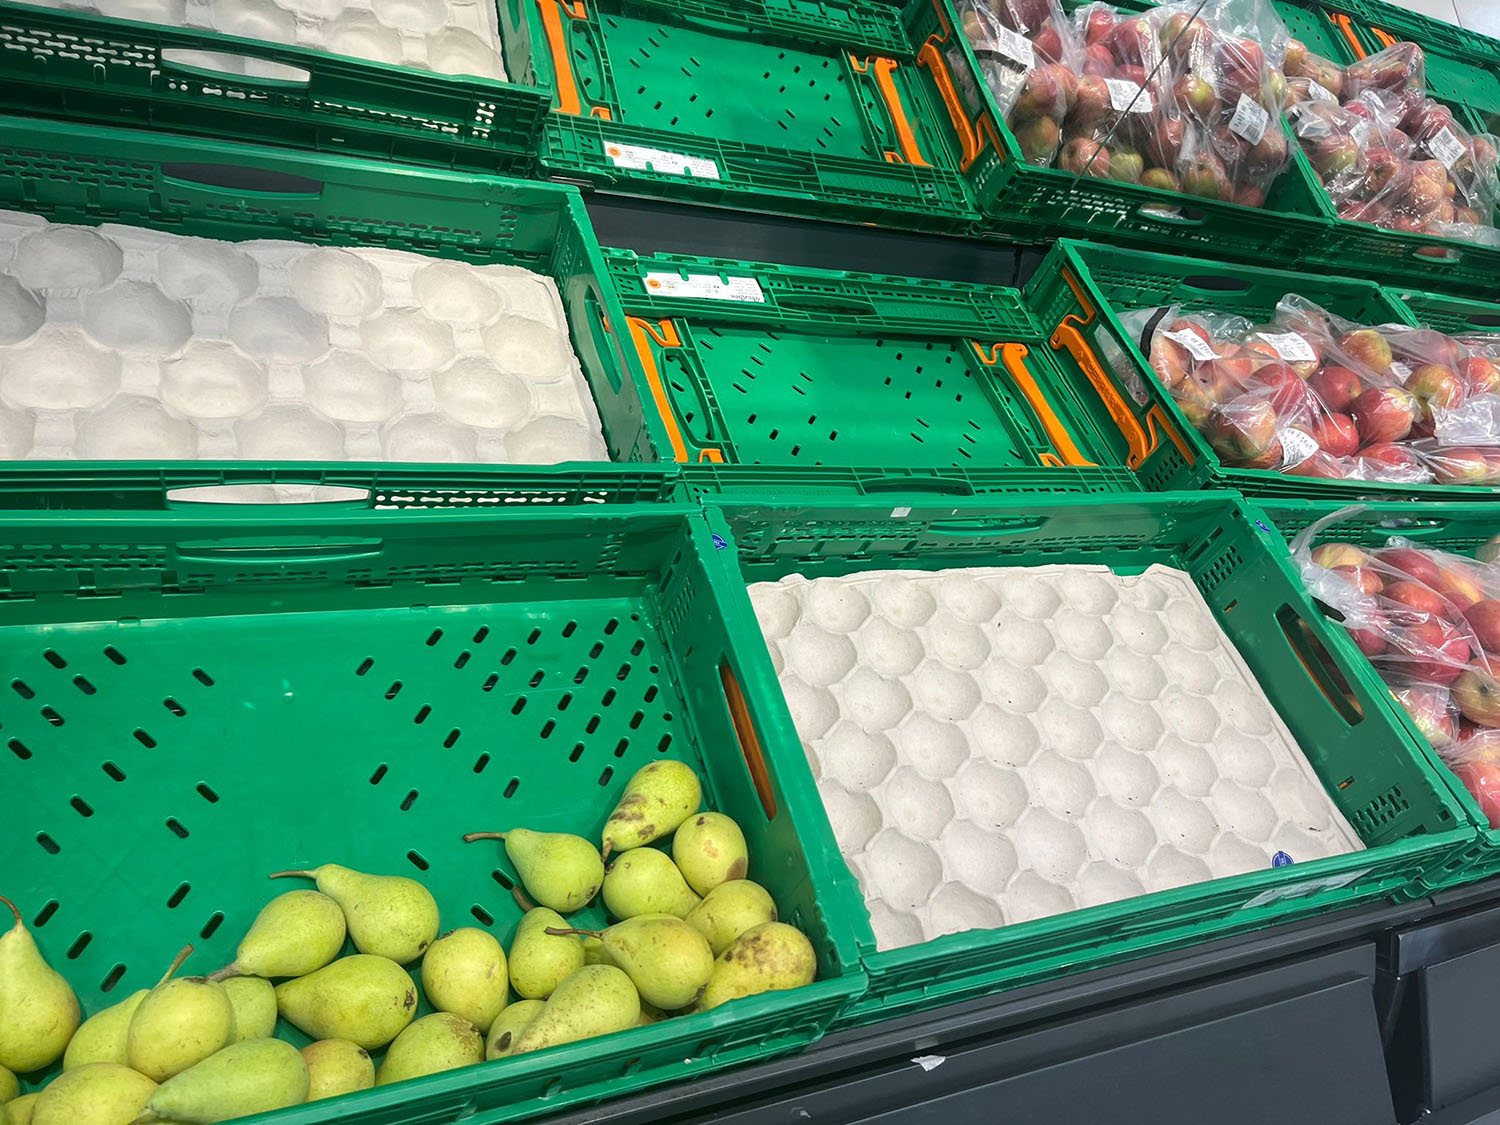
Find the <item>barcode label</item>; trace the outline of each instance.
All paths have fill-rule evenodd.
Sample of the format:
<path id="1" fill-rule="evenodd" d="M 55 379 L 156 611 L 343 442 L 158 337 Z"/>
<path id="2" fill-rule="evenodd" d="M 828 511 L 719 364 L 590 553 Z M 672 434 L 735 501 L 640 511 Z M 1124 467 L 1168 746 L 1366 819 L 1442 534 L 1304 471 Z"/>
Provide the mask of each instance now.
<path id="1" fill-rule="evenodd" d="M 1003 54 L 1029 69 L 1034 65 L 1034 53 L 1032 43 L 1019 33 L 1008 28 L 999 27 L 994 30 L 995 47 Z"/>
<path id="2" fill-rule="evenodd" d="M 1208 343 L 1197 334 L 1185 329 L 1176 331 L 1165 331 L 1163 335 L 1186 349 L 1196 360 L 1207 361 L 1216 358 L 1215 353 Z"/>
<path id="3" fill-rule="evenodd" d="M 1317 354 L 1304 337 L 1295 332 L 1281 333 L 1260 332 L 1257 336 L 1271 346 L 1282 359 L 1293 362 L 1313 361 L 1317 360 Z"/>
<path id="4" fill-rule="evenodd" d="M 648 293 L 653 295 L 757 303 L 765 303 L 763 291 L 755 278 L 738 276 L 725 279 L 712 274 L 690 274 L 685 277 L 670 272 L 654 272 L 644 275 L 643 284 Z"/>
<path id="5" fill-rule="evenodd" d="M 1251 144 L 1258 144 L 1263 137 L 1269 120 L 1269 115 L 1265 109 L 1245 94 L 1241 94 L 1229 124 L 1229 130 Z"/>
<path id="6" fill-rule="evenodd" d="M 1154 105 L 1151 93 L 1131 80 L 1110 78 L 1105 80 L 1109 93 L 1112 108 L 1117 112 L 1147 113 L 1153 111 Z"/>
<path id="7" fill-rule="evenodd" d="M 1428 143 L 1428 147 L 1434 156 L 1450 169 L 1467 151 L 1466 146 L 1452 131 L 1450 127 L 1444 126 Z"/>
<path id="8" fill-rule="evenodd" d="M 608 159 L 617 167 L 636 170 L 653 170 L 660 173 L 682 176 L 686 175 L 717 180 L 721 178 L 717 163 L 711 159 L 640 146 L 608 143 L 605 148 Z"/>

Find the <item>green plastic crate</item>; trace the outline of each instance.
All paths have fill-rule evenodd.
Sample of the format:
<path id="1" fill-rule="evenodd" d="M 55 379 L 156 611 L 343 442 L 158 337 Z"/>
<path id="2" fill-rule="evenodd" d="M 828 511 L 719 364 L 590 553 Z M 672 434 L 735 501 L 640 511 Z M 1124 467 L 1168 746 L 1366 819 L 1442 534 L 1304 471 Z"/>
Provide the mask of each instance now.
<path id="1" fill-rule="evenodd" d="M 1401 502 L 1370 503 L 1344 511 L 1344 506 L 1335 502 L 1277 499 L 1261 503 L 1260 511 L 1289 541 L 1310 524 L 1338 512 L 1342 517 L 1312 540 L 1312 546 L 1324 542 L 1352 542 L 1372 547 L 1383 546 L 1392 536 L 1405 536 L 1425 546 L 1467 556 L 1500 531 L 1500 513 L 1493 505 L 1472 503 L 1414 504 Z M 1401 706 L 1387 696 L 1381 700 L 1382 709 L 1413 739 L 1449 788 L 1469 821 L 1479 827 L 1474 845 L 1456 852 L 1423 878 L 1423 885 L 1432 892 L 1475 881 L 1500 871 L 1500 829 L 1490 828 L 1485 815 L 1459 779 L 1452 774 Z M 1375 671 L 1344 630 L 1338 626 L 1332 630 L 1341 657 Z"/>
<path id="2" fill-rule="evenodd" d="M 568 320 L 573 348 L 591 385 L 618 383 L 624 360 L 605 325 L 623 321 L 580 195 L 574 188 L 239 145 L 18 118 L 0 118 L 0 206 L 70 223 L 116 222 L 217 239 L 283 238 L 313 243 L 386 247 L 473 262 L 520 265 L 555 279 Z M 139 488 L 140 498 L 157 498 L 168 489 L 198 485 L 273 482 L 367 486 L 379 489 L 484 488 L 484 480 L 501 478 L 508 467 L 345 462 L 202 461 L 164 463 L 19 461 L 0 464 L 0 479 L 17 485 L 5 502 L 14 507 L 56 503 L 58 494 L 39 493 L 28 503 L 24 491 L 94 482 Z M 252 175 L 260 190 L 219 186 Z"/>
<path id="3" fill-rule="evenodd" d="M 758 652 L 730 630 L 725 583 L 706 522 L 696 507 L 622 504 L 591 510 L 524 503 L 499 512 L 349 512 L 255 509 L 216 518 L 165 513 L 6 514 L 0 554 L 0 777 L 16 806 L 0 827 L 0 870 L 47 958 L 69 978 L 89 1014 L 154 981 L 185 941 L 197 947 L 185 970 L 202 973 L 227 962 L 258 908 L 287 885 L 268 881 L 270 871 L 333 862 L 419 878 L 438 898 L 445 928 L 479 925 L 508 945 L 521 913 L 509 893 L 516 874 L 496 844 L 463 844 L 462 832 L 520 826 L 596 837 L 629 775 L 664 755 L 691 763 L 704 781 L 705 805 L 733 815 L 750 841 L 750 877 L 762 882 L 817 949 L 820 981 L 806 988 L 741 1000 L 699 1015 L 268 1116 L 274 1122 L 500 1122 L 583 1104 L 794 1050 L 816 1039 L 865 984 L 823 886 L 838 857 L 802 825 L 821 815 L 811 782 L 761 761 L 756 740 L 768 721 L 737 692 Z M 604 922 L 598 903 L 572 916 L 585 926 Z"/>
<path id="4" fill-rule="evenodd" d="M 1224 487 L 1264 497 L 1475 499 L 1500 496 L 1500 486 L 1466 486 L 1329 480 L 1227 466 L 1179 410 L 1170 393 L 1158 381 L 1138 340 L 1132 339 L 1119 322 L 1118 312 L 1177 303 L 1188 309 L 1237 313 L 1255 319 L 1269 319 L 1282 296 L 1294 292 L 1349 320 L 1364 323 L 1419 323 L 1410 310 L 1390 293 L 1370 281 L 1307 275 L 1062 241 L 1055 247 L 1026 288 L 1026 299 L 1051 342 L 1064 378 L 1081 390 L 1091 387 L 1106 400 L 1116 423 L 1114 458 L 1135 470 L 1148 490 Z"/>
<path id="5" fill-rule="evenodd" d="M 918 61 L 939 104 L 937 119 L 953 160 L 967 178 L 986 233 L 1008 238 L 1029 239 L 1083 236 L 1157 249 L 1174 246 L 1230 258 L 1295 262 L 1308 244 L 1323 236 L 1328 222 L 1318 199 L 1324 194 L 1304 158 L 1295 160 L 1275 183 L 1264 208 L 1251 208 L 1092 177 L 1079 178 L 1063 170 L 1025 164 L 1016 141 L 978 71 L 973 51 L 958 24 L 954 0 L 914 0 L 906 13 L 912 40 L 919 45 Z M 971 79 L 955 83 L 949 55 L 960 53 Z M 974 90 L 980 104 L 968 104 L 968 90 Z M 1180 208 L 1177 215 L 1162 213 L 1165 207 Z M 1069 0 L 1066 9 L 1081 6 Z"/>
<path id="6" fill-rule="evenodd" d="M 317 50 L 6 1 L 0 3 L 0 112 L 297 147 L 326 152 L 524 175 L 534 170 L 539 133 L 547 107 L 545 94 L 517 83 L 447 75 L 365 61 Z M 204 67 L 196 51 L 253 60 L 284 77 L 260 79 Z"/>
<path id="7" fill-rule="evenodd" d="M 1500 43 L 1493 38 L 1382 0 L 1336 0 L 1335 8 L 1347 9 L 1352 16 L 1351 25 L 1360 46 L 1372 54 L 1396 41 L 1416 42 L 1429 52 L 1436 50 L 1450 56 L 1466 57 L 1481 64 L 1500 65 Z"/>
<path id="8" fill-rule="evenodd" d="M 508 74 L 548 91 L 553 109 L 543 128 L 540 157 L 547 172 L 619 191 L 755 210 L 800 213 L 820 218 L 950 232 L 968 231 L 977 217 L 964 185 L 930 123 L 934 117 L 897 9 L 871 0 L 761 0 L 728 6 L 693 0 L 499 0 Z"/>
<path id="9" fill-rule="evenodd" d="M 1383 897 L 1409 895 L 1419 879 L 1474 841 L 1475 829 L 1425 753 L 1377 702 L 1385 692 L 1372 670 L 1333 643 L 1339 627 L 1323 618 L 1303 592 L 1280 537 L 1230 492 L 1129 497 L 1019 497 L 940 501 L 897 511 L 879 497 L 854 501 L 714 499 L 707 503 L 711 525 L 735 548 L 719 555 L 727 577 L 739 587 L 799 573 L 811 577 L 875 570 L 1047 564 L 1104 564 L 1129 575 L 1158 562 L 1188 571 L 1330 793 L 1369 848 L 1359 853 L 1229 878 L 1011 926 L 949 935 L 906 949 L 877 952 L 861 894 L 852 877 L 837 880 L 838 918 L 855 920 L 852 937 L 869 980 L 870 992 L 840 1019 L 841 1026 L 859 1025 L 896 1015 Z M 764 646 L 745 666 L 748 693 L 765 719 L 763 744 L 784 782 L 797 769 L 812 774 Z M 732 628 L 754 636 L 759 630 L 747 595 L 736 598 Z M 829 849 L 836 845 L 825 813 L 815 819 Z M 1339 677 L 1351 685 L 1349 696 L 1333 687 Z"/>
<path id="10" fill-rule="evenodd" d="M 1470 298 L 1456 297 L 1438 293 L 1398 290 L 1397 295 L 1418 323 L 1430 326 L 1450 335 L 1479 335 L 1500 333 L 1500 305 Z"/>
<path id="11" fill-rule="evenodd" d="M 627 315 L 614 334 L 627 340 L 632 379 L 610 387 L 595 385 L 595 397 L 619 446 L 616 457 L 647 447 L 661 461 L 721 467 L 712 479 L 727 487 L 764 487 L 766 472 L 788 478 L 810 469 L 879 469 L 910 486 L 913 473 L 960 480 L 965 472 L 1017 477 L 1018 484 L 1058 474 L 1057 489 L 1133 490 L 1137 487 L 1107 451 L 1087 402 L 1056 378 L 1042 340 L 1016 289 L 725 260 L 606 250 L 605 265 Z"/>

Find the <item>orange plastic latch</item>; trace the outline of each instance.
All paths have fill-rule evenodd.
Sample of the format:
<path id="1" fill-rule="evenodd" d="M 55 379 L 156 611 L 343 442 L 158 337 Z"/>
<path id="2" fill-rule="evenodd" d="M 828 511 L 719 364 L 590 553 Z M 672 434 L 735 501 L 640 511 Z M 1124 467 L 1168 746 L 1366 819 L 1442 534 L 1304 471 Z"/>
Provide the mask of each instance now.
<path id="1" fill-rule="evenodd" d="M 640 359 L 658 413 L 666 429 L 676 463 L 688 462 L 687 449 L 667 395 L 651 346 L 653 340 L 663 348 L 681 347 L 681 341 L 672 322 L 666 319 L 654 324 L 642 318 L 627 315 L 627 322 L 633 344 Z"/>
<path id="2" fill-rule="evenodd" d="M 1354 30 L 1352 20 L 1347 14 L 1336 12 L 1326 13 L 1329 19 L 1338 29 L 1349 44 L 1357 59 L 1362 59 L 1366 57 L 1366 53 Z"/>
<path id="3" fill-rule="evenodd" d="M 740 749 L 761 804 L 768 819 L 774 819 L 777 814 L 777 806 L 763 752 L 745 699 L 737 678 L 727 662 L 721 662 L 720 669 L 721 682 L 730 716 Z"/>
<path id="4" fill-rule="evenodd" d="M 862 60 L 851 53 L 849 57 L 854 69 L 860 73 L 869 73 L 873 69 L 876 85 L 897 135 L 901 153 L 907 163 L 920 166 L 931 166 L 922 154 L 894 81 L 893 73 L 898 65 L 894 59 L 882 56 L 875 56 Z M 886 152 L 887 161 L 893 162 L 894 153 Z"/>
<path id="5" fill-rule="evenodd" d="M 588 19 L 584 0 L 537 0 L 558 89 L 558 112 L 575 116 L 581 112 L 581 104 L 567 48 L 566 37 L 561 18 L 564 13 L 574 20 Z"/>
<path id="6" fill-rule="evenodd" d="M 1030 350 L 1025 345 L 1017 343 L 990 344 L 987 349 L 974 340 L 971 344 L 981 362 L 987 366 L 1003 365 L 1041 422 L 1044 430 L 1059 456 L 1047 453 L 1041 455 L 1042 464 L 1052 467 L 1070 466 L 1094 467 L 1095 463 L 1087 459 L 1078 449 L 1066 426 L 1053 410 L 1024 361 Z"/>
<path id="7" fill-rule="evenodd" d="M 1054 349 L 1069 351 L 1098 395 L 1126 442 L 1127 448 L 1127 467 L 1139 468 L 1160 445 L 1160 434 L 1153 424 L 1148 433 L 1095 355 L 1089 342 L 1072 322 L 1083 323 L 1070 315 L 1054 331 L 1049 342 Z"/>

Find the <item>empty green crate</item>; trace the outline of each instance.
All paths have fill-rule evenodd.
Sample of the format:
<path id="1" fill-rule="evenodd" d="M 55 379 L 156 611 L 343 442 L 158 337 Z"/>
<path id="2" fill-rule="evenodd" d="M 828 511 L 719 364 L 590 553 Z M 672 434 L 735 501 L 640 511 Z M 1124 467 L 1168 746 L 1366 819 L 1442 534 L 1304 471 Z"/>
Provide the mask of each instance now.
<path id="1" fill-rule="evenodd" d="M 572 346 L 591 384 L 618 383 L 623 360 L 604 324 L 623 320 L 578 191 L 570 187 L 379 164 L 367 161 L 27 119 L 0 118 L 0 209 L 24 211 L 63 223 L 121 223 L 216 239 L 280 238 L 322 244 L 386 247 L 482 264 L 499 263 L 522 266 L 555 280 L 569 323 Z M 364 486 L 382 490 L 482 488 L 507 467 L 453 464 L 209 461 L 160 462 L 13 461 L 0 465 L 0 488 L 10 487 L 6 506 L 55 504 L 64 493 L 98 483 L 157 499 L 167 489 L 226 483 L 293 483 Z M 221 186 L 236 181 L 256 184 L 255 189 Z"/>
<path id="2" fill-rule="evenodd" d="M 1451 296 L 1439 293 L 1397 290 L 1396 294 L 1418 323 L 1424 324 L 1450 335 L 1486 336 L 1500 333 L 1500 305 L 1469 298 Z"/>
<path id="3" fill-rule="evenodd" d="M 865 984 L 820 882 L 838 856 L 803 825 L 822 813 L 810 782 L 761 761 L 756 740 L 769 721 L 736 690 L 759 655 L 757 638 L 735 635 L 713 538 L 696 507 L 619 504 L 592 510 L 520 503 L 497 512 L 340 512 L 263 509 L 226 518 L 143 512 L 7 515 L 0 553 L 0 778 L 16 803 L 0 830 L 0 870 L 47 958 L 71 980 L 88 1014 L 155 981 L 185 941 L 197 946 L 186 971 L 203 973 L 227 962 L 258 909 L 288 885 L 267 880 L 269 872 L 332 862 L 420 879 L 439 900 L 444 927 L 480 926 L 508 945 L 521 914 L 509 891 L 516 875 L 496 843 L 464 844 L 463 832 L 525 827 L 597 837 L 625 782 L 642 765 L 668 757 L 691 763 L 703 781 L 706 806 L 733 815 L 749 839 L 750 870 L 817 949 L 820 980 L 806 988 L 764 995 L 655 1025 L 278 1114 L 276 1122 L 507 1122 L 789 1052 L 815 1040 Z M 572 916 L 582 926 L 604 922 L 597 902 Z"/>
<path id="4" fill-rule="evenodd" d="M 1026 300 L 1049 339 L 1065 379 L 1082 391 L 1090 387 L 1107 402 L 1116 422 L 1113 458 L 1133 468 L 1149 491 L 1220 486 L 1259 496 L 1457 499 L 1500 495 L 1498 486 L 1463 486 L 1328 480 L 1227 466 L 1186 418 L 1152 371 L 1141 342 L 1131 338 L 1119 322 L 1119 312 L 1175 304 L 1189 310 L 1227 312 L 1269 321 L 1280 298 L 1294 292 L 1349 320 L 1368 324 L 1419 322 L 1395 296 L 1370 281 L 1303 274 L 1166 256 L 1065 241 L 1056 246 L 1025 290 Z"/>
<path id="5" fill-rule="evenodd" d="M 91 123 L 128 125 L 147 130 L 292 146 L 326 152 L 526 175 L 535 167 L 538 138 L 547 107 L 545 94 L 520 84 L 385 65 L 312 49 L 11 2 L 0 2 L 0 111 Z M 235 61 L 250 60 L 277 77 L 258 78 L 206 67 L 205 52 Z"/>
<path id="6" fill-rule="evenodd" d="M 1336 513 L 1340 516 L 1310 541 L 1309 548 L 1324 542 L 1350 542 L 1369 547 L 1381 547 L 1393 536 L 1404 536 L 1426 547 L 1471 556 L 1478 547 L 1500 532 L 1500 511 L 1487 504 L 1444 503 L 1415 505 L 1398 501 L 1371 503 L 1349 508 L 1331 501 L 1304 501 L 1277 498 L 1260 503 L 1263 519 L 1274 524 L 1289 543 L 1309 525 Z M 1403 708 L 1388 696 L 1380 700 L 1381 707 L 1420 748 L 1447 785 L 1469 821 L 1479 828 L 1474 846 L 1459 850 L 1422 878 L 1425 889 L 1435 891 L 1472 882 L 1500 871 L 1500 829 L 1489 828 L 1489 821 L 1461 781 L 1451 773 Z M 1373 673 L 1372 667 L 1341 626 L 1332 630 L 1341 657 L 1352 663 L 1361 663 Z"/>
<path id="7" fill-rule="evenodd" d="M 708 501 L 710 523 L 733 549 L 719 554 L 727 579 L 738 588 L 799 573 L 811 578 L 875 570 L 1059 564 L 1108 565 L 1118 573 L 1135 574 L 1158 562 L 1190 573 L 1218 621 L 1297 740 L 1330 795 L 1368 847 L 1362 852 L 1189 886 L 1001 928 L 952 934 L 902 949 L 877 952 L 860 890 L 843 865 L 828 887 L 839 918 L 856 920 L 851 936 L 869 980 L 869 993 L 840 1019 L 846 1027 L 892 1016 L 1388 896 L 1406 897 L 1421 878 L 1473 843 L 1475 828 L 1427 755 L 1378 702 L 1385 690 L 1371 669 L 1335 644 L 1338 626 L 1324 619 L 1303 592 L 1280 536 L 1231 493 L 1134 497 L 1025 497 L 958 499 L 898 509 L 876 497 L 846 502 L 721 498 Z M 765 719 L 763 744 L 783 782 L 800 770 L 808 783 L 812 773 L 764 646 L 745 664 L 747 694 Z M 747 594 L 731 606 L 731 628 L 753 636 L 759 629 Z M 837 847 L 825 813 L 814 817 L 827 851 Z M 1351 685 L 1348 696 L 1333 686 L 1341 679 Z"/>
<path id="8" fill-rule="evenodd" d="M 982 473 L 1041 481 L 1055 473 L 1058 490 L 1135 488 L 1100 436 L 1087 400 L 1056 379 L 1046 347 L 1016 289 L 715 259 L 606 251 L 606 267 L 627 315 L 614 329 L 630 354 L 632 380 L 594 389 L 617 460 L 647 448 L 660 461 L 723 467 L 713 477 L 721 483 L 767 479 L 761 471 L 881 469 L 904 475 Z M 738 466 L 759 466 L 757 473 L 739 473 Z"/>
<path id="9" fill-rule="evenodd" d="M 933 114 L 897 9 L 871 0 L 761 0 L 728 8 L 695 0 L 500 0 L 508 73 L 549 93 L 553 110 L 544 125 L 540 156 L 547 172 L 628 193 L 937 231 L 966 231 L 976 219 L 965 186 L 932 128 Z"/>

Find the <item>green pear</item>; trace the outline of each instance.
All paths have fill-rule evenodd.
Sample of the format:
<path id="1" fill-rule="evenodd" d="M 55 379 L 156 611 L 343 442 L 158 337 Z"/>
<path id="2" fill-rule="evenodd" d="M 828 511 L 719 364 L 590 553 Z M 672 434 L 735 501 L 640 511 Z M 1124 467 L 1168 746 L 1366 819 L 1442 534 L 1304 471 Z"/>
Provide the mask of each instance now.
<path id="1" fill-rule="evenodd" d="M 389 1047 L 376 1075 L 376 1086 L 382 1085 L 484 1062 L 484 1039 L 473 1024 L 462 1017 L 444 1011 L 421 1017 L 405 1029 Z"/>
<path id="2" fill-rule="evenodd" d="M 577 936 L 557 936 L 546 933 L 549 928 L 566 929 L 568 924 L 556 911 L 538 907 L 527 912 L 520 922 L 509 953 L 508 966 L 511 985 L 515 992 L 524 999 L 545 1000 L 560 983 L 583 965 L 583 947 Z"/>
<path id="3" fill-rule="evenodd" d="M 611 965 L 582 966 L 555 989 L 543 1009 L 513 1041 L 511 1054 L 522 1054 L 606 1034 L 636 1026 L 640 1012 L 639 995 L 627 974 Z"/>
<path id="4" fill-rule="evenodd" d="M 359 952 L 388 958 L 403 965 L 415 960 L 437 936 L 440 924 L 438 907 L 431 893 L 417 881 L 400 876 L 379 876 L 366 874 L 334 864 L 326 864 L 311 870 L 286 871 L 273 874 L 272 878 L 299 876 L 315 879 L 318 890 L 335 900 L 343 910 L 349 934 Z"/>
<path id="5" fill-rule="evenodd" d="M 715 957 L 723 953 L 738 936 L 757 925 L 776 920 L 778 916 L 774 900 L 762 886 L 748 880 L 740 879 L 723 883 L 713 888 L 685 919 L 707 939 Z"/>
<path id="6" fill-rule="evenodd" d="M 664 852 L 651 848 L 638 848 L 616 858 L 607 870 L 603 885 L 603 901 L 610 914 L 619 919 L 626 919 L 640 914 L 661 913 L 684 917 L 699 903 L 698 896 L 688 887 L 677 867 Z"/>
<path id="7" fill-rule="evenodd" d="M 14 1099 L 19 1095 L 19 1082 L 15 1074 L 5 1067 L 0 1066 L 0 1106 Z"/>
<path id="8" fill-rule="evenodd" d="M 603 877 L 603 863 L 598 852 L 590 842 L 576 835 L 513 829 L 506 832 L 475 832 L 463 836 L 465 842 L 492 839 L 503 839 L 507 856 L 517 871 L 526 890 L 537 904 L 565 913 L 577 910 L 593 901 Z"/>
<path id="9" fill-rule="evenodd" d="M 701 786 L 693 769 L 682 762 L 664 759 L 652 762 L 638 770 L 628 782 L 619 803 L 609 817 L 602 834 L 603 858 L 607 860 L 612 853 L 637 848 L 670 834 L 686 819 L 699 809 L 701 802 Z"/>
<path id="10" fill-rule="evenodd" d="M 714 969 L 715 959 L 706 939 L 698 931 L 676 916 L 665 914 L 636 915 L 610 927 L 600 934 L 607 962 L 625 971 L 635 986 L 642 1001 L 662 1010 L 676 1010 L 692 1004 L 703 991 Z"/>
<path id="11" fill-rule="evenodd" d="M 313 1039 L 346 1039 L 369 1051 L 386 1045 L 413 1020 L 417 1005 L 416 987 L 408 972 L 391 959 L 370 954 L 355 954 L 338 960 L 309 975 L 281 983 L 275 990 L 280 1015 Z"/>
<path id="12" fill-rule="evenodd" d="M 235 1042 L 271 1037 L 274 1033 L 277 1016 L 277 1004 L 274 988 L 270 982 L 258 977 L 247 976 L 230 978 L 222 982 L 235 1013 Z"/>
<path id="13" fill-rule="evenodd" d="M 744 879 L 748 865 L 748 851 L 744 835 L 733 819 L 721 813 L 708 812 L 689 817 L 677 828 L 672 841 L 672 857 L 688 885 L 699 895 L 706 895 L 714 888 L 727 881 Z"/>
<path id="14" fill-rule="evenodd" d="M 643 1001 L 641 1005 L 641 1012 L 637 1022 L 637 1026 L 647 1026 L 664 1021 L 669 1018 L 667 1013 L 658 1008 Z"/>
<path id="15" fill-rule="evenodd" d="M 507 1056 L 514 1040 L 545 1007 L 545 1000 L 524 999 L 508 1005 L 492 1023 L 486 1042 L 486 1058 L 490 1060 Z"/>
<path id="16" fill-rule="evenodd" d="M 27 1073 L 45 1067 L 61 1057 L 82 1016 L 77 998 L 64 977 L 49 966 L 24 923 L 17 907 L 1 895 L 0 900 L 14 915 L 14 926 L 0 937 L 0 1065 L 16 1073 Z"/>
<path id="17" fill-rule="evenodd" d="M 268 978 L 286 978 L 302 976 L 321 968 L 337 957 L 344 945 L 346 930 L 345 912 L 334 899 L 316 890 L 302 889 L 279 895 L 263 907 L 238 947 L 235 962 L 210 976 L 215 979 L 241 975 Z"/>
<path id="18" fill-rule="evenodd" d="M 592 931 L 578 931 L 583 945 L 584 955 L 584 964 L 610 964 L 604 953 L 604 944 L 600 937 Z"/>
<path id="19" fill-rule="evenodd" d="M 9 1120 L 9 1125 L 31 1125 L 34 1115 L 35 1108 L 41 1097 L 42 1091 L 21 1096 L 7 1103 L 3 1107 L 7 1113 Z"/>
<path id="20" fill-rule="evenodd" d="M 235 1040 L 234 1008 L 223 985 L 203 978 L 170 979 L 194 949 L 190 944 L 180 953 L 161 982 L 140 1001 L 131 1017 L 126 1040 L 127 1065 L 156 1082 L 162 1082 L 208 1057 Z"/>
<path id="21" fill-rule="evenodd" d="M 498 941 L 485 930 L 469 927 L 453 931 L 434 942 L 423 957 L 421 980 L 427 1000 L 437 1010 L 462 1016 L 484 1034 L 507 1002 L 509 987 L 506 957 Z"/>
<path id="22" fill-rule="evenodd" d="M 65 1071 L 93 1062 L 111 1062 L 127 1066 L 127 1037 L 130 1023 L 135 1011 L 151 990 L 141 989 L 114 1005 L 102 1010 L 84 1022 L 70 1040 L 64 1056 L 63 1067 Z"/>
<path id="23" fill-rule="evenodd" d="M 301 1052 L 309 1070 L 309 1102 L 371 1088 L 374 1084 L 375 1068 L 368 1052 L 350 1041 L 337 1039 L 318 1040 L 302 1048 Z"/>
<path id="24" fill-rule="evenodd" d="M 698 1010 L 709 1010 L 729 1001 L 770 991 L 791 989 L 807 985 L 815 981 L 817 967 L 815 953 L 809 940 L 794 927 L 780 922 L 767 922 L 752 928 L 736 938 L 715 963 L 712 975 L 698 1005 Z"/>
<path id="25" fill-rule="evenodd" d="M 162 1121 L 204 1125 L 302 1104 L 306 1100 L 309 1087 L 308 1069 L 301 1053 L 293 1045 L 277 1039 L 262 1038 L 236 1042 L 163 1083 L 148 1100 L 145 1108 Z"/>
<path id="26" fill-rule="evenodd" d="M 91 1063 L 63 1073 L 47 1086 L 31 1111 L 31 1125 L 79 1125 L 82 1121 L 92 1125 L 129 1125 L 140 1115 L 157 1088 L 156 1083 L 131 1068 L 112 1063 Z"/>

